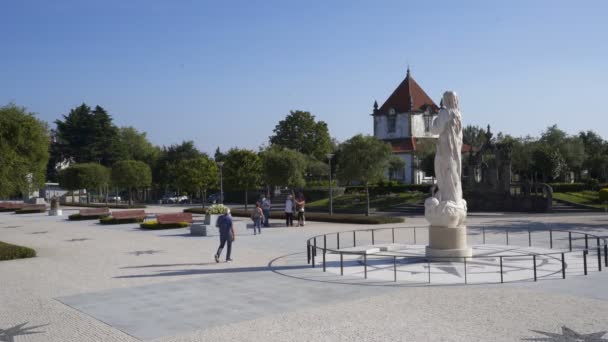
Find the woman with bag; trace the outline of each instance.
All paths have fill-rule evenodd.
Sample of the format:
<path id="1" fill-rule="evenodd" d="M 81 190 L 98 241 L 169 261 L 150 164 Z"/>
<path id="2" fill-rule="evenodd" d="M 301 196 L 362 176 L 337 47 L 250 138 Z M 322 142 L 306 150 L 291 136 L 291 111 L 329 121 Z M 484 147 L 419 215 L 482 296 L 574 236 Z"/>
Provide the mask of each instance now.
<path id="1" fill-rule="evenodd" d="M 254 235 L 256 235 L 256 228 L 258 229 L 257 233 L 261 234 L 261 223 L 264 219 L 264 215 L 261 206 L 260 208 L 260 203 L 259 201 L 255 203 L 257 204 L 253 210 L 252 215 L 251 217 L 254 223 L 254 228 L 253 226 L 254 231 Z"/>

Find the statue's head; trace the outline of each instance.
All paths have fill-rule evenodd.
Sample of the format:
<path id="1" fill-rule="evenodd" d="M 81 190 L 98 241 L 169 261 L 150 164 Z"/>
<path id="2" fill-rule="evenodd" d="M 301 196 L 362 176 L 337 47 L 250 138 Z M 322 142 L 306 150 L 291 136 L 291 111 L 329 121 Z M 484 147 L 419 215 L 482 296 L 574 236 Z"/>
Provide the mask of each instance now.
<path id="1" fill-rule="evenodd" d="M 445 108 L 459 110 L 459 101 L 457 95 L 454 91 L 446 91 L 443 95 L 442 100 L 442 104 Z"/>

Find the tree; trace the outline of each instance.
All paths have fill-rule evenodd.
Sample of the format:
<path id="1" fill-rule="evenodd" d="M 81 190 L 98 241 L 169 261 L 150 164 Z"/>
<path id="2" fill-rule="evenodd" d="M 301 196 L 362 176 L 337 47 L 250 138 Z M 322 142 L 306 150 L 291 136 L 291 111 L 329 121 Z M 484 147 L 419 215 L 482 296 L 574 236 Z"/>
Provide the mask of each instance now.
<path id="1" fill-rule="evenodd" d="M 83 103 L 82 105 L 71 110 L 69 114 L 63 116 L 63 121 L 56 119 L 57 147 L 58 153 L 68 160 L 78 163 L 93 162 L 99 163 L 106 166 L 111 166 L 114 162 L 125 158 L 119 142 L 118 128 L 112 122 L 111 116 L 102 107 L 96 106 L 92 111 L 90 107 Z"/>
<path id="2" fill-rule="evenodd" d="M 463 143 L 472 146 L 480 148 L 491 138 L 491 134 L 492 133 L 488 134 L 490 128 L 489 127 L 487 132 L 482 128 L 478 126 L 467 125 L 463 130 Z"/>
<path id="3" fill-rule="evenodd" d="M 302 188 L 305 184 L 305 179 L 304 175 L 307 163 L 306 156 L 296 151 L 276 146 L 272 146 L 261 152 L 260 156 L 262 161 L 264 179 L 267 184 L 275 186 L 286 186 L 292 188 Z"/>
<path id="4" fill-rule="evenodd" d="M 277 145 L 286 148 L 291 149 L 316 158 L 318 160 L 325 160 L 326 154 L 332 151 L 332 142 L 326 122 L 321 121 L 315 121 L 315 117 L 310 112 L 295 110 L 297 111 L 290 111 L 289 115 L 278 123 L 273 131 L 274 135 L 270 137 L 270 141 L 271 145 Z"/>
<path id="5" fill-rule="evenodd" d="M 177 165 L 176 170 L 178 171 L 177 175 L 176 184 L 182 189 L 188 190 L 190 193 L 202 192 L 202 203 L 204 208 L 204 206 L 207 190 L 218 186 L 219 180 L 219 171 L 216 163 L 205 155 L 194 159 L 181 160 Z"/>
<path id="6" fill-rule="evenodd" d="M 112 166 L 111 177 L 112 182 L 115 186 L 128 189 L 129 195 L 129 202 L 133 204 L 132 190 L 135 190 L 150 186 L 152 181 L 152 177 L 150 167 L 144 162 L 132 160 L 124 160 L 116 163 Z"/>
<path id="7" fill-rule="evenodd" d="M 65 169 L 61 170 L 58 177 L 60 186 L 66 189 L 74 191 L 83 189 L 87 190 L 87 203 L 90 202 L 90 198 L 89 194 L 91 189 L 99 189 L 104 188 L 108 185 L 110 173 L 108 168 L 96 163 L 83 163 L 81 164 L 74 164 Z"/>
<path id="8" fill-rule="evenodd" d="M 225 183 L 229 189 L 245 191 L 245 208 L 247 211 L 248 197 L 248 191 L 260 185 L 262 177 L 262 163 L 260 158 L 257 153 L 249 150 L 232 148 L 228 151 L 223 168 L 224 179 Z"/>
<path id="9" fill-rule="evenodd" d="M 396 155 L 391 155 L 391 156 L 388 163 L 388 169 L 390 174 L 392 174 L 400 172 L 404 170 L 405 166 L 405 161 L 400 157 Z"/>
<path id="10" fill-rule="evenodd" d="M 532 161 L 533 159 L 532 167 L 534 171 L 541 175 L 543 182 L 551 181 L 556 179 L 561 176 L 567 167 L 563 158 L 558 150 L 543 144 L 538 144 L 537 148 L 532 151 Z"/>
<path id="11" fill-rule="evenodd" d="M 389 164 L 392 154 L 390 145 L 371 136 L 366 136 L 359 134 L 344 142 L 340 147 L 341 151 L 338 163 L 338 178 L 345 181 L 356 181 L 360 182 L 365 186 L 367 204 L 365 213 L 368 217 L 370 211 L 369 196 L 369 187 L 370 183 L 377 182 L 384 178 L 384 174 Z"/>
<path id="12" fill-rule="evenodd" d="M 158 160 L 154 168 L 153 176 L 155 181 L 166 191 L 170 187 L 178 187 L 175 180 L 176 180 L 179 172 L 176 168 L 177 164 L 183 160 L 196 159 L 204 155 L 194 146 L 194 141 L 185 141 L 180 144 L 163 147 L 159 154 Z"/>
<path id="13" fill-rule="evenodd" d="M 49 137 L 46 124 L 38 119 L 24 107 L 19 107 L 14 104 L 10 104 L 0 107 L 0 197 L 10 197 L 20 194 L 24 195 L 44 184 L 46 169 L 49 157 Z"/>
<path id="14" fill-rule="evenodd" d="M 145 132 L 140 132 L 133 127 L 120 127 L 118 137 L 121 149 L 124 150 L 124 158 L 127 160 L 137 160 L 145 162 L 151 166 L 151 167 L 159 156 L 160 150 L 147 139 Z"/>

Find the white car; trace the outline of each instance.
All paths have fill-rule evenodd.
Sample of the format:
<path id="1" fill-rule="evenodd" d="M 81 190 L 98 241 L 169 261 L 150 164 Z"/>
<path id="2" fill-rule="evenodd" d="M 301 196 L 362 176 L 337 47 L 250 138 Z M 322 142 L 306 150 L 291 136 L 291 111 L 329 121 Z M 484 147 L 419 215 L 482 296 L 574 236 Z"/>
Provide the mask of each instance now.
<path id="1" fill-rule="evenodd" d="M 121 197 L 117 195 L 109 195 L 108 197 L 108 201 L 115 202 L 119 202 L 121 201 Z"/>

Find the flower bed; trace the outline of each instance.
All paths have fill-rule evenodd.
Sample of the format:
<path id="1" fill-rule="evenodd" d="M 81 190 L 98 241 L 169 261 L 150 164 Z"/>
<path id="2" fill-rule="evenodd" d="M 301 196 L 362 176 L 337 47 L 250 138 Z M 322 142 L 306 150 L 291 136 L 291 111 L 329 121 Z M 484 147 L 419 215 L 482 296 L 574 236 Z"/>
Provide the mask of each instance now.
<path id="1" fill-rule="evenodd" d="M 107 216 L 99 219 L 100 224 L 109 225 L 121 224 L 136 223 L 141 223 L 145 220 L 142 218 L 116 218 L 111 216 Z"/>
<path id="2" fill-rule="evenodd" d="M 140 228 L 143 229 L 149 230 L 170 229 L 181 228 L 185 228 L 190 226 L 190 223 L 186 222 L 166 223 L 162 224 L 157 222 L 158 221 L 153 220 L 153 221 L 144 222 L 140 224 Z"/>
<path id="3" fill-rule="evenodd" d="M 7 260 L 36 257 L 36 253 L 33 249 L 26 247 L 5 243 L 0 241 L 0 260 Z"/>

